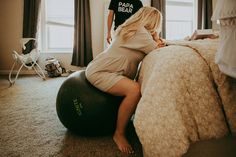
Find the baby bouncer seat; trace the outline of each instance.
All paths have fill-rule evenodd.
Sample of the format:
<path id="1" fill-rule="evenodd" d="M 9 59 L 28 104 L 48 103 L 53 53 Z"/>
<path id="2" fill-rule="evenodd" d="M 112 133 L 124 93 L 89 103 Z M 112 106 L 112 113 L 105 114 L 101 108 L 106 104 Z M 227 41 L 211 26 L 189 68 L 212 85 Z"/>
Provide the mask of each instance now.
<path id="1" fill-rule="evenodd" d="M 37 61 L 39 57 L 39 51 L 36 47 L 29 52 L 31 53 L 25 54 L 20 54 L 15 51 L 12 52 L 12 56 L 14 60 L 14 62 L 12 66 L 11 70 L 9 74 L 9 81 L 11 85 L 13 85 L 17 79 L 20 72 L 23 67 L 25 67 L 29 70 L 34 69 L 37 75 L 38 73 L 39 77 L 45 80 L 45 75 L 42 69 L 37 62 Z M 34 38 L 22 38 L 21 41 L 23 50 L 27 49 L 26 48 L 26 44 L 31 40 L 34 40 L 36 44 L 36 39 Z M 16 73 L 15 77 L 12 80 L 12 73 L 14 69 L 17 64 L 20 64 L 20 66 Z"/>

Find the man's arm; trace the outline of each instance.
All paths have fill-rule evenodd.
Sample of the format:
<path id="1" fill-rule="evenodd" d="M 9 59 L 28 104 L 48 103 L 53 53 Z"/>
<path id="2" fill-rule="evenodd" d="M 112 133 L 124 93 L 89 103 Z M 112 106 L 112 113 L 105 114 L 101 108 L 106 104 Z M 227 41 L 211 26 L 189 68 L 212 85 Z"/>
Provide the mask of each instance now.
<path id="1" fill-rule="evenodd" d="M 111 30 L 114 17 L 114 11 L 113 10 L 109 10 L 107 21 L 107 41 L 110 45 L 110 43 L 112 39 L 111 34 Z"/>

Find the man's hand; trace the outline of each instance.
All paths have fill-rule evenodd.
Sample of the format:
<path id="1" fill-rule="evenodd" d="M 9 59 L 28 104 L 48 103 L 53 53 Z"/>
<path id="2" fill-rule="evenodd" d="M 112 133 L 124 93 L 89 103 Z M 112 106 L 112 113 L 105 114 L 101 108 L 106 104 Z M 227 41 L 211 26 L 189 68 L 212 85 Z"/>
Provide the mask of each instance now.
<path id="1" fill-rule="evenodd" d="M 107 39 L 106 37 L 107 40 L 107 43 L 110 44 L 112 40 L 111 34 L 110 31 L 107 35 Z"/>
<path id="2" fill-rule="evenodd" d="M 107 21 L 107 30 L 108 34 L 107 35 L 107 43 L 110 44 L 112 40 L 111 34 L 111 30 L 114 17 L 114 11 L 113 10 L 109 10 Z"/>

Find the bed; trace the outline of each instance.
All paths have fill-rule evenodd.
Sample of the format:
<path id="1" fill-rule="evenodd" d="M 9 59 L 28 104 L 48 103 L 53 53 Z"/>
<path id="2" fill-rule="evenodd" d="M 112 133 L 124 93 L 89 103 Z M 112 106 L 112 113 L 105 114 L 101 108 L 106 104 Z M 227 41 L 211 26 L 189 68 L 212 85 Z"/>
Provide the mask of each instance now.
<path id="1" fill-rule="evenodd" d="M 162 157 L 181 156 L 186 153 L 191 143 L 201 140 L 219 138 L 231 134 L 236 135 L 236 79 L 228 76 L 222 73 L 215 62 L 215 55 L 219 41 L 218 39 L 203 39 L 205 40 L 185 41 L 173 41 L 168 43 L 168 46 L 154 50 L 145 57 L 142 63 L 139 74 L 138 81 L 141 85 L 142 98 L 141 98 L 135 113 L 134 122 L 135 129 L 143 148 L 144 157 Z"/>

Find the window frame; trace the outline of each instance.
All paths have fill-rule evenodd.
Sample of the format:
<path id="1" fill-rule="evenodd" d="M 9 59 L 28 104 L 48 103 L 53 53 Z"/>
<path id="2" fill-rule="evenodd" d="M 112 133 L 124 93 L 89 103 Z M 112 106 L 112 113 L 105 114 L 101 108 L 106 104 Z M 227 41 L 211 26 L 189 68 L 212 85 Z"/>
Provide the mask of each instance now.
<path id="1" fill-rule="evenodd" d="M 197 29 L 197 12 L 198 2 L 197 0 L 193 0 L 193 3 L 191 2 L 170 0 L 167 0 L 166 3 L 166 7 L 167 5 L 172 6 L 192 6 L 194 10 L 193 11 L 193 16 L 191 21 L 185 20 L 170 20 L 166 19 L 166 28 L 167 26 L 167 22 L 178 22 L 182 21 L 183 23 L 183 21 L 190 22 L 192 23 L 191 27 L 192 33 Z M 189 36 L 191 35 L 190 33 Z M 166 31 L 168 31 L 167 29 Z"/>
<path id="2" fill-rule="evenodd" d="M 42 0 L 41 3 L 41 9 L 40 18 L 39 23 L 40 21 L 39 36 L 39 41 L 40 41 L 39 45 L 39 49 L 40 49 L 42 53 L 72 53 L 73 51 L 73 47 L 71 48 L 49 48 L 49 41 L 50 33 L 48 28 L 46 28 L 50 25 L 53 26 L 58 26 L 69 27 L 73 29 L 74 27 L 74 25 L 73 24 L 69 24 L 58 22 L 50 21 L 48 20 L 46 14 L 47 16 L 46 9 L 46 5 L 45 1 L 47 0 Z"/>

